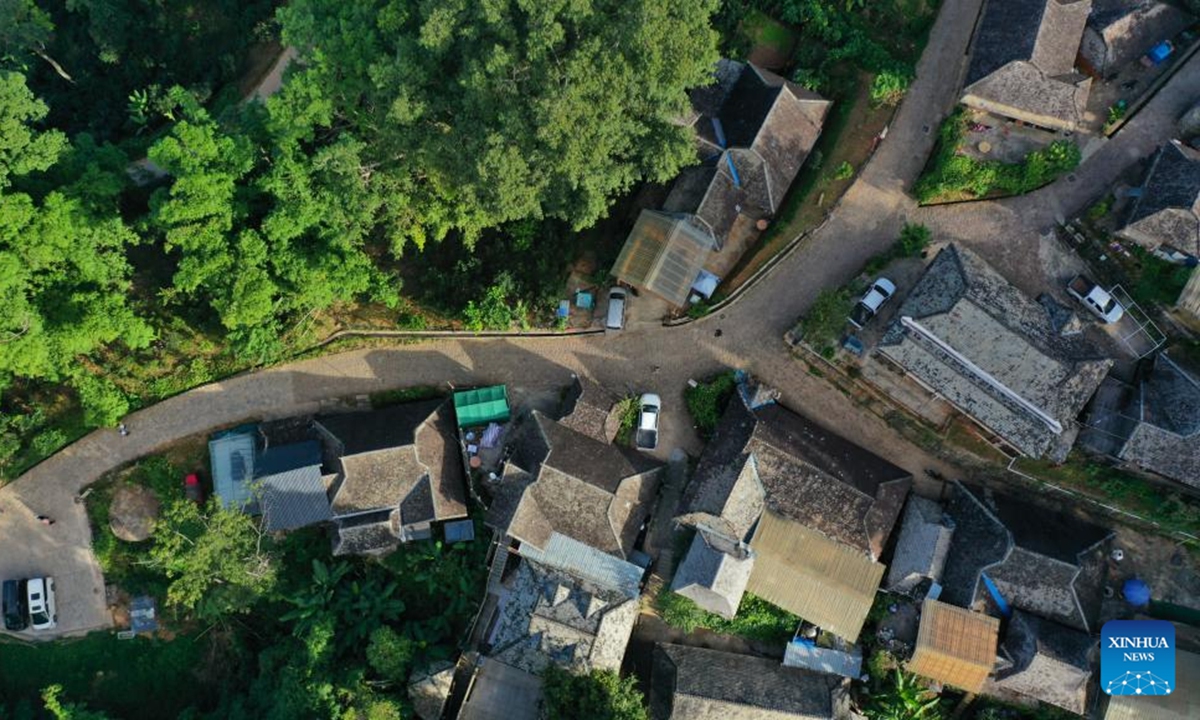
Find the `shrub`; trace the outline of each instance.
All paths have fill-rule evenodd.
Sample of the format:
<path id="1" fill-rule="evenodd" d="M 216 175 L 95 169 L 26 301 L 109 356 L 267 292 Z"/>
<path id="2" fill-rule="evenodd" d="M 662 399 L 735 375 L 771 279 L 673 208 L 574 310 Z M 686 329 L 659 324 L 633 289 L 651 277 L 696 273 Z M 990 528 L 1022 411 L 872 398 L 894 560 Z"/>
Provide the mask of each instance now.
<path id="1" fill-rule="evenodd" d="M 898 67 L 886 69 L 876 74 L 872 82 L 870 93 L 871 102 L 877 106 L 884 105 L 897 105 L 910 85 L 912 77 L 910 69 Z"/>
<path id="2" fill-rule="evenodd" d="M 615 440 L 616 444 L 628 444 L 632 442 L 633 434 L 637 421 L 639 411 L 638 400 L 637 396 L 628 396 L 618 401 L 613 409 L 619 419 L 619 426 Z"/>
<path id="3" fill-rule="evenodd" d="M 684 393 L 685 401 L 694 423 L 703 438 L 708 439 L 715 430 L 736 387 L 736 381 L 732 372 L 724 372 L 706 382 L 698 383 L 696 387 L 688 387 Z"/>
<path id="4" fill-rule="evenodd" d="M 543 676 L 546 717 L 563 720 L 648 720 L 643 694 L 638 690 L 636 678 L 632 677 L 622 678 L 615 672 L 607 670 L 595 670 L 585 675 L 577 675 L 552 664 Z"/>
<path id="5" fill-rule="evenodd" d="M 896 247 L 897 256 L 907 258 L 920 256 L 928 246 L 931 236 L 931 232 L 926 226 L 919 224 L 905 223 L 901 231 Z"/>
<path id="6" fill-rule="evenodd" d="M 852 164 L 847 161 L 843 161 L 835 170 L 834 177 L 837 180 L 843 180 L 850 179 L 854 174 L 854 168 Z"/>
<path id="7" fill-rule="evenodd" d="M 366 649 L 367 660 L 372 669 L 384 680 L 395 683 L 402 683 L 407 680 L 416 648 L 416 642 L 401 635 L 389 626 L 382 625 L 371 632 L 370 639 Z"/>
<path id="8" fill-rule="evenodd" d="M 687 633 L 691 633 L 697 628 L 705 625 L 705 619 L 708 614 L 687 597 L 672 591 L 668 588 L 664 588 L 656 598 L 656 602 L 659 613 L 664 622 Z"/>
<path id="9" fill-rule="evenodd" d="M 89 427 L 113 427 L 130 411 L 129 402 L 124 393 L 110 379 L 87 374 L 82 374 L 73 380 L 83 409 L 84 421 Z"/>

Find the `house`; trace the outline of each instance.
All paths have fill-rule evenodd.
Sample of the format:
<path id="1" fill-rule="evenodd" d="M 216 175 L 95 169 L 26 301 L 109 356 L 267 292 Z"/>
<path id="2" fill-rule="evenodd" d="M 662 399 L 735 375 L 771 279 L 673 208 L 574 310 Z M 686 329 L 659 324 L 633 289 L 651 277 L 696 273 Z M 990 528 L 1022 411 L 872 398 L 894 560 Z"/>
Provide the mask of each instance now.
<path id="1" fill-rule="evenodd" d="M 490 659 L 538 676 L 551 664 L 579 672 L 619 669 L 640 608 L 638 586 L 624 587 L 584 579 L 524 558 L 504 582 L 504 591 L 498 612 L 481 648 Z"/>
<path id="2" fill-rule="evenodd" d="M 1188 720 L 1200 717 L 1200 694 L 1194 691 L 1200 681 L 1200 655 L 1176 649 L 1175 658 L 1175 687 L 1189 689 L 1164 695 L 1151 696 L 1114 695 L 1109 697 L 1103 720 Z"/>
<path id="3" fill-rule="evenodd" d="M 675 182 L 661 210 L 643 210 L 615 264 L 612 275 L 634 287 L 652 292 L 676 306 L 685 304 L 695 281 L 711 254 L 723 250 L 732 239 L 752 236 L 759 221 L 771 219 L 777 212 L 787 191 L 818 139 L 831 102 L 756 65 L 722 59 L 715 70 L 713 84 L 691 92 L 692 113 L 680 122 L 695 130 L 699 165 L 684 170 Z"/>
<path id="4" fill-rule="evenodd" d="M 917 641 L 912 657 L 907 663 L 907 670 L 917 675 L 976 694 L 981 691 L 996 662 L 1000 621 L 993 617 L 931 599 L 923 601 Z"/>
<path id="5" fill-rule="evenodd" d="M 407 693 L 414 712 L 420 720 L 440 720 L 452 687 L 455 673 L 455 665 L 448 661 L 439 661 L 418 672 L 414 672 L 408 683 Z"/>
<path id="6" fill-rule="evenodd" d="M 1056 131 L 1075 131 L 1083 128 L 1091 78 L 1076 72 L 1075 63 L 1093 0 L 987 0 L 977 24 L 961 102 L 969 107 Z"/>
<path id="7" fill-rule="evenodd" d="M 512 455 L 500 477 L 485 488 L 493 496 L 486 522 L 505 539 L 503 545 L 520 555 L 553 566 L 581 572 L 588 566 L 598 572 L 609 563 L 604 555 L 624 561 L 631 558 L 639 532 L 650 513 L 650 505 L 656 494 L 661 468 L 657 463 L 584 434 L 535 410 L 525 421 L 514 444 Z"/>
<path id="8" fill-rule="evenodd" d="M 1099 657 L 1097 640 L 1085 632 L 1016 610 L 1009 621 L 1004 640 L 1000 648 L 1000 659 L 995 676 L 986 683 L 983 690 L 985 694 L 1011 699 L 1028 698 L 1051 704 L 1079 715 L 1087 715 L 1095 696 L 1093 669 Z"/>
<path id="9" fill-rule="evenodd" d="M 649 700 L 651 715 L 655 720 L 784 720 L 799 719 L 824 720 L 849 717 L 848 695 L 840 679 L 833 676 L 782 666 L 770 659 L 701 648 L 670 644 L 656 644 L 653 651 Z"/>
<path id="10" fill-rule="evenodd" d="M 1073 322 L 1062 323 L 1058 314 L 1027 297 L 974 253 L 951 244 L 940 251 L 900 306 L 878 345 L 877 355 L 903 370 L 910 378 L 942 398 L 1020 454 L 1064 460 L 1079 431 L 1074 420 L 1113 364 L 1082 336 Z"/>
<path id="11" fill-rule="evenodd" d="M 1172 251 L 1193 257 L 1200 257 L 1200 153 L 1175 139 L 1163 145 L 1155 156 L 1139 193 L 1134 199 L 1124 225 L 1117 231 L 1118 235 L 1141 245 L 1149 250 L 1168 253 Z"/>
<path id="12" fill-rule="evenodd" d="M 671 588 L 710 611 L 732 618 L 746 590 L 851 642 L 857 639 L 885 569 L 879 562 L 912 481 L 910 474 L 775 403 L 751 409 L 740 394 L 731 402 L 684 495 L 679 523 L 696 530 L 695 539 L 676 571 Z"/>
<path id="13" fill-rule="evenodd" d="M 1121 460 L 1196 488 L 1200 488 L 1200 376 L 1190 372 L 1174 361 L 1164 352 L 1144 362 L 1135 391 L 1129 393 L 1123 415 L 1129 420 L 1130 432 L 1117 453 Z"/>
<path id="14" fill-rule="evenodd" d="M 941 602 L 1006 616 L 1015 608 L 1087 633 L 1100 630 L 1098 620 L 1106 567 L 1107 549 L 1112 532 L 1077 517 L 1068 509 L 1056 511 L 955 481 L 954 494 L 948 506 L 948 514 L 954 519 L 955 531 L 943 572 Z"/>
<path id="15" fill-rule="evenodd" d="M 317 417 L 312 426 L 324 445 L 335 475 L 329 493 L 332 518 L 335 524 L 334 555 L 380 553 L 394 548 L 399 542 L 432 537 L 432 523 L 467 517 L 461 458 L 450 403 L 442 398 L 428 401 L 399 404 L 375 410 Z"/>
<path id="16" fill-rule="evenodd" d="M 643 567 L 635 563 L 639 535 L 650 514 L 661 473 L 660 465 L 607 442 L 614 396 L 598 386 L 578 378 L 565 397 L 565 414 L 559 421 L 536 409 L 521 420 L 506 450 L 507 460 L 499 476 L 483 482 L 488 510 L 485 522 L 497 536 L 486 597 L 478 619 L 482 657 L 474 675 L 459 717 L 465 720 L 537 720 L 541 699 L 541 675 L 551 664 L 583 672 L 595 669 L 618 670 L 638 614 Z"/>
<path id="17" fill-rule="evenodd" d="M 613 275 L 624 282 L 657 295 L 674 305 L 681 306 L 687 302 L 694 283 L 715 247 L 709 233 L 690 220 L 687 215 L 647 209 L 640 213 L 612 270 Z"/>
<path id="18" fill-rule="evenodd" d="M 1093 0 L 1085 28 L 1080 53 L 1082 67 L 1094 76 L 1101 78 L 1113 76 L 1124 66 L 1136 61 L 1158 43 L 1171 39 L 1187 27 L 1194 19 L 1175 6 L 1158 0 Z"/>
<path id="19" fill-rule="evenodd" d="M 215 493 L 224 508 L 239 508 L 250 514 L 262 514 L 266 531 L 285 531 L 329 520 L 332 514 L 326 492 L 326 477 L 322 470 L 322 458 L 319 444 L 311 440 L 288 441 L 294 438 L 281 438 L 275 431 L 281 426 L 249 425 L 215 434 L 209 441 L 209 452 Z"/>
<path id="20" fill-rule="evenodd" d="M 907 501 L 899 535 L 887 576 L 886 587 L 891 592 L 908 594 L 913 592 L 927 579 L 939 584 L 954 531 L 954 524 L 938 503 L 912 494 Z"/>

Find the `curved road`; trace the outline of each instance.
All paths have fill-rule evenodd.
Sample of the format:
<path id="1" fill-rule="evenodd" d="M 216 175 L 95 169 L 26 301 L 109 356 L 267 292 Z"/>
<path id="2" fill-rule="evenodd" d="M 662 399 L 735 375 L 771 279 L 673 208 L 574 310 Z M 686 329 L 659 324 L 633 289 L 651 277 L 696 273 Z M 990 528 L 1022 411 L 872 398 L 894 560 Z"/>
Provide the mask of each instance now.
<path id="1" fill-rule="evenodd" d="M 745 368 L 783 392 L 783 402 L 917 474 L 927 467 L 945 467 L 823 381 L 810 376 L 782 342 L 783 334 L 823 288 L 844 284 L 874 255 L 890 246 L 905 220 L 923 221 L 940 236 L 959 238 L 998 264 L 1015 281 L 1027 289 L 1046 281 L 1031 249 L 1057 216 L 1070 216 L 1103 191 L 1125 167 L 1149 153 L 1161 141 L 1186 100 L 1200 95 L 1200 60 L 1193 59 L 1141 113 L 1078 169 L 1075 182 L 1064 180 L 1036 194 L 1011 200 L 919 209 L 906 193 L 933 146 L 937 125 L 956 103 L 967 43 L 982 0 L 945 0 L 914 82 L 883 143 L 824 224 L 751 289 L 717 315 L 671 330 L 648 322 L 617 335 L 569 338 L 442 340 L 340 353 L 239 376 L 193 390 L 140 411 L 128 418 L 128 438 L 108 429 L 92 433 L 0 490 L 0 578 L 53 571 L 59 586 L 60 634 L 70 634 L 109 625 L 101 574 L 91 551 L 87 517 L 74 496 L 105 473 L 184 438 L 252 418 L 289 416 L 317 411 L 335 399 L 412 385 L 507 383 L 517 391 L 561 388 L 575 372 L 615 389 L 658 390 L 666 404 L 661 452 L 680 446 L 695 453 L 701 447 L 690 427 L 681 397 L 686 381 L 728 366 Z M 34 520 L 38 513 L 55 517 L 56 524 L 45 527 Z"/>

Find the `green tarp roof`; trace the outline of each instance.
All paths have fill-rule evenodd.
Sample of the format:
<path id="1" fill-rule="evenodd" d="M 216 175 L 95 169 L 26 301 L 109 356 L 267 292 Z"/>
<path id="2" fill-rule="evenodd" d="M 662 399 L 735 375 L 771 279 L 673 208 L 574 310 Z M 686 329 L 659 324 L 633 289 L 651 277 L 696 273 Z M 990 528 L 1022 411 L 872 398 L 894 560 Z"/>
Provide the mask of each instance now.
<path id="1" fill-rule="evenodd" d="M 490 422 L 506 422 L 510 416 L 505 385 L 487 387 L 457 392 L 453 395 L 458 427 L 463 428 L 484 425 Z"/>

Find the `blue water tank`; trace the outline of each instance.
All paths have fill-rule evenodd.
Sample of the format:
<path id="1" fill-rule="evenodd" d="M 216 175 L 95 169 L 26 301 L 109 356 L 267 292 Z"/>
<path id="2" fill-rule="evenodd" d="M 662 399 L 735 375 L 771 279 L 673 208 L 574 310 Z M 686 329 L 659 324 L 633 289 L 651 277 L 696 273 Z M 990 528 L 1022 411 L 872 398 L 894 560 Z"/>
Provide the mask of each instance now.
<path id="1" fill-rule="evenodd" d="M 1149 586 L 1143 581 L 1136 577 L 1128 579 L 1124 584 L 1123 589 L 1123 594 L 1127 602 L 1136 607 L 1144 606 L 1148 604 L 1151 598 L 1151 592 Z"/>

